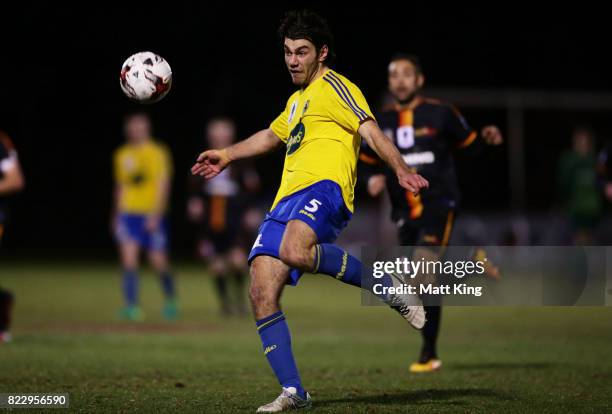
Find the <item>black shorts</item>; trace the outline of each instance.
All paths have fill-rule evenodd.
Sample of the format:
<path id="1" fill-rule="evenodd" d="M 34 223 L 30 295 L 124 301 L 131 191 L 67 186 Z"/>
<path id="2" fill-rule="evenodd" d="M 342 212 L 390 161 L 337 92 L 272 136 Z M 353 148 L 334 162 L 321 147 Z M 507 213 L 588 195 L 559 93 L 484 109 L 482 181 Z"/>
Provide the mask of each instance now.
<path id="1" fill-rule="evenodd" d="M 211 233 L 203 237 L 203 239 L 208 240 L 212 245 L 214 249 L 214 254 L 224 254 L 237 245 L 237 236 L 235 231 L 227 231 L 220 233 Z"/>
<path id="2" fill-rule="evenodd" d="M 233 197 L 219 197 L 208 198 L 208 203 L 210 207 L 205 219 L 200 228 L 198 238 L 209 243 L 212 250 L 211 254 L 225 254 L 239 243 L 240 235 L 242 231 L 242 220 L 243 210 L 239 203 Z"/>
<path id="3" fill-rule="evenodd" d="M 407 217 L 403 223 L 401 221 L 398 231 L 398 238 L 401 245 L 406 246 L 422 246 L 429 247 L 441 253 L 448 244 L 452 231 L 454 222 L 455 210 L 449 207 L 424 205 L 421 214 L 418 218 L 411 218 Z"/>
<path id="4" fill-rule="evenodd" d="M 454 222 L 455 210 L 447 207 L 438 207 L 424 205 L 421 215 L 417 218 L 408 218 L 398 229 L 398 238 L 402 246 L 425 247 L 441 257 L 445 255 L 445 249 L 448 244 L 452 231 Z M 442 297 L 438 295 L 426 295 L 421 297 L 425 306 L 441 306 Z"/>

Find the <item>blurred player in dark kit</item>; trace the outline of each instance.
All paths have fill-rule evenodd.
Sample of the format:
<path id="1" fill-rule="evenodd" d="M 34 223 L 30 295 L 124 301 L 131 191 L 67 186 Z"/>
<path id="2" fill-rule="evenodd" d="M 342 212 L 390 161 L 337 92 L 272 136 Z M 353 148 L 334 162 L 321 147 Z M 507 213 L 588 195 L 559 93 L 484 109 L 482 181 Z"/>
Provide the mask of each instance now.
<path id="1" fill-rule="evenodd" d="M 191 196 L 188 202 L 187 211 L 189 220 L 197 224 L 199 228 L 197 252 L 199 257 L 205 260 L 213 277 L 222 315 L 240 314 L 246 315 L 246 299 L 244 284 L 248 268 L 246 264 L 249 248 L 255 238 L 261 214 L 253 207 L 252 196 L 260 189 L 260 179 L 254 168 L 244 162 L 231 165 L 215 178 L 209 181 L 191 178 Z M 209 121 L 206 128 L 206 147 L 213 149 L 220 149 L 231 145 L 236 140 L 236 125 L 231 119 L 219 117 Z"/>
<path id="2" fill-rule="evenodd" d="M 20 191 L 24 188 L 25 182 L 18 158 L 17 152 L 11 140 L 4 132 L 0 131 L 0 246 L 8 218 L 8 197 L 14 193 Z M 11 338 L 10 331 L 11 313 L 14 300 L 14 296 L 11 292 L 0 287 L 0 343 L 10 342 Z"/>
<path id="3" fill-rule="evenodd" d="M 388 86 L 394 102 L 376 115 L 379 125 L 386 135 L 392 139 L 411 171 L 419 174 L 429 181 L 431 187 L 417 196 L 398 185 L 393 172 L 387 168 L 370 148 L 364 144 L 360 156 L 361 165 L 370 195 L 377 197 L 386 187 L 392 204 L 392 219 L 397 225 L 400 244 L 406 246 L 415 246 L 414 257 L 435 261 L 442 257 L 451 235 L 455 213 L 460 197 L 455 168 L 454 153 L 458 150 L 478 154 L 484 145 L 498 145 L 502 143 L 502 136 L 498 128 L 492 125 L 484 127 L 479 133 L 471 128 L 460 113 L 452 105 L 422 96 L 419 92 L 426 80 L 419 60 L 415 55 L 398 54 L 391 59 L 388 68 Z M 427 372 L 439 369 L 441 364 L 436 347 L 441 315 L 440 296 L 429 298 L 430 306 L 426 306 L 427 322 L 422 330 L 423 344 L 419 360 L 410 367 L 411 372 Z M 483 260 L 485 254 L 482 249 L 477 249 L 474 260 Z M 494 277 L 498 269 L 488 268 Z"/>

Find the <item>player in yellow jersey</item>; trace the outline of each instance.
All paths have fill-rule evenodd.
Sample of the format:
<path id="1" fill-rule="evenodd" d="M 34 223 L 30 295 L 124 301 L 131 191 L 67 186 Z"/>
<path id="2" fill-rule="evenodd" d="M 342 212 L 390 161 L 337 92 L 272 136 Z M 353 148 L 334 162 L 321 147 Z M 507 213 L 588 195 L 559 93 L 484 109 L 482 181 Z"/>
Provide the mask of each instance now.
<path id="1" fill-rule="evenodd" d="M 428 185 L 425 179 L 410 172 L 394 145 L 379 129 L 359 88 L 329 67 L 333 54 L 333 37 L 326 21 L 311 11 L 295 11 L 287 14 L 279 30 L 285 53 L 285 61 L 293 82 L 299 89 L 290 97 L 284 110 L 269 127 L 243 141 L 221 150 L 211 150 L 201 153 L 191 171 L 211 180 L 233 161 L 262 154 L 284 146 L 286 154 L 280 187 L 271 209 L 261 227 L 249 257 L 251 280 L 249 295 L 265 355 L 283 389 L 281 395 L 271 403 L 258 408 L 258 412 L 277 412 L 310 406 L 310 397 L 304 389 L 293 357 L 289 332 L 279 301 L 285 284 L 296 284 L 303 272 L 326 274 L 351 285 L 362 286 L 360 261 L 332 243 L 349 220 L 353 210 L 353 192 L 356 179 L 356 165 L 362 137 L 395 172 L 400 185 L 415 193 Z M 422 327 L 425 321 L 423 307 L 398 297 L 386 297 L 388 303 L 416 328 Z M 390 276 L 386 275 L 381 281 L 386 287 L 395 284 Z"/>
<path id="2" fill-rule="evenodd" d="M 151 125 L 149 117 L 141 113 L 128 116 L 125 121 L 125 134 L 127 142 L 115 151 L 114 155 L 115 197 L 113 224 L 119 249 L 123 274 L 123 289 L 125 306 L 121 311 L 121 317 L 130 320 L 141 320 L 143 316 L 138 303 L 138 269 L 141 250 L 147 251 L 150 264 L 159 275 L 166 301 L 162 313 L 165 318 L 171 320 L 178 316 L 174 278 L 170 270 L 167 252 L 168 241 L 166 212 L 170 190 L 170 182 L 172 174 L 172 163 L 170 153 L 164 145 L 151 138 Z"/>

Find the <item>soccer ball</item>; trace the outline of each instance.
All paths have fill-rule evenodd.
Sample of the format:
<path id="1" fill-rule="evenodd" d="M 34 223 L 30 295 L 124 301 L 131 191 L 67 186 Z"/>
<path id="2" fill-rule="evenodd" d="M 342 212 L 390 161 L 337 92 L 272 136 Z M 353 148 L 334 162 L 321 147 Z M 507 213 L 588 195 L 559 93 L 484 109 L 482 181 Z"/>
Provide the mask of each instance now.
<path id="1" fill-rule="evenodd" d="M 127 97 L 140 103 L 149 104 L 159 101 L 168 93 L 171 87 L 172 79 L 172 74 L 170 66 L 165 59 L 155 53 L 149 52 L 139 52 L 129 57 L 124 63 L 121 70 L 120 79 L 120 84 L 121 88 Z"/>

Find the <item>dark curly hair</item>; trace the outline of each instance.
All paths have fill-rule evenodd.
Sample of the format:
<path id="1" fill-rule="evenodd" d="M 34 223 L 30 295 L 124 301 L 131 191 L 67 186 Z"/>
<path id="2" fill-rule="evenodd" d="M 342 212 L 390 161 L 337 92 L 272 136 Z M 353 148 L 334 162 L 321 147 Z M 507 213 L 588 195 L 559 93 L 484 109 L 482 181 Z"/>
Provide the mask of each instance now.
<path id="1" fill-rule="evenodd" d="M 334 37 L 327 22 L 323 17 L 308 9 L 302 10 L 293 10 L 286 13 L 280 25 L 278 32 L 282 43 L 286 37 L 293 40 L 300 39 L 306 39 L 313 43 L 318 54 L 323 46 L 327 46 L 328 54 L 325 60 L 325 64 L 331 64 L 335 58 Z"/>

